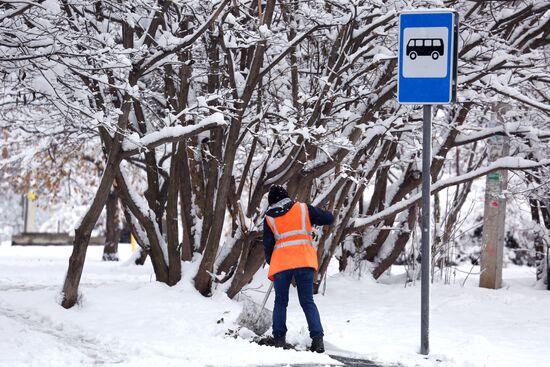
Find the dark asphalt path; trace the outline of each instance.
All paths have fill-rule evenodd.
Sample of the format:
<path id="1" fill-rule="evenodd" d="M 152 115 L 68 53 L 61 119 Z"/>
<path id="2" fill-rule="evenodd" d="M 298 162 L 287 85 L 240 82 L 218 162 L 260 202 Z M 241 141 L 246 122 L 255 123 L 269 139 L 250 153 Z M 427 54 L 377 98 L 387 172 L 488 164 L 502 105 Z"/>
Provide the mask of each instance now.
<path id="1" fill-rule="evenodd" d="M 330 355 L 330 357 L 342 363 L 346 366 L 353 367 L 401 367 L 398 365 L 384 365 L 378 364 L 372 361 L 367 360 L 348 357 L 335 355 Z"/>
<path id="2" fill-rule="evenodd" d="M 340 362 L 347 367 L 404 367 L 397 364 L 379 364 L 375 362 L 369 360 L 338 355 L 329 354 L 330 357 Z M 283 366 L 298 367 L 324 367 L 328 366 L 333 367 L 339 367 L 342 365 L 336 364 L 286 364 L 282 365 L 274 365 L 270 367 L 281 367 Z M 269 367 L 271 366 L 264 366 Z"/>
<path id="3" fill-rule="evenodd" d="M 341 363 L 347 367 L 404 367 L 399 364 L 382 364 L 365 359 L 360 355 L 337 347 L 327 342 L 325 342 L 326 353 L 333 359 Z M 299 363 L 295 364 L 276 364 L 262 367 L 280 367 L 284 366 L 297 367 L 311 367 L 342 366 L 339 364 L 328 364 Z M 273 346 L 273 337 L 265 337 L 258 340 L 257 343 L 263 345 Z M 294 349 L 294 346 L 287 344 L 288 349 Z"/>

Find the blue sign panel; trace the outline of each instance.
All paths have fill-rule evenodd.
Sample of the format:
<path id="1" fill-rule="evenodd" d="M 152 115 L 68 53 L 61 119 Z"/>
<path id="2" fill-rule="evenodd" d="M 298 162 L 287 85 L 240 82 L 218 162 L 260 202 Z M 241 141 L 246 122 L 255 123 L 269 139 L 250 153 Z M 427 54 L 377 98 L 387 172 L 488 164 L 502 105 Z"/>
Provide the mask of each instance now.
<path id="1" fill-rule="evenodd" d="M 457 27 L 455 23 L 457 16 L 452 10 L 439 10 L 435 11 L 418 11 L 402 12 L 399 17 L 399 34 L 398 103 L 409 104 L 446 104 L 454 101 L 456 92 L 456 44 Z"/>

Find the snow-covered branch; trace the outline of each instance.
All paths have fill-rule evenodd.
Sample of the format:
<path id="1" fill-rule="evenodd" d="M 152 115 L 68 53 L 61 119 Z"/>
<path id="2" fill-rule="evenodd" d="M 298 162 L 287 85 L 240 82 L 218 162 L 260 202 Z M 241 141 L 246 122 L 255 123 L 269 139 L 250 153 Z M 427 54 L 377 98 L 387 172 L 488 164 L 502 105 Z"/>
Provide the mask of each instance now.
<path id="1" fill-rule="evenodd" d="M 507 123 L 501 126 L 481 129 L 480 131 L 469 133 L 462 133 L 457 136 L 454 142 L 453 146 L 460 146 L 486 139 L 490 137 L 499 135 L 504 136 L 522 136 L 535 137 L 539 139 L 545 139 L 550 138 L 550 130 L 541 130 L 530 126 L 526 126 L 525 123 L 511 122 L 513 123 Z"/>
<path id="2" fill-rule="evenodd" d="M 455 186 L 475 179 L 501 169 L 518 170 L 527 170 L 550 165 L 550 159 L 535 161 L 521 158 L 505 157 L 497 160 L 485 167 L 480 168 L 459 176 L 439 181 L 431 185 L 431 193 L 432 195 L 448 187 Z M 355 219 L 350 226 L 350 230 L 360 230 L 378 223 L 407 209 L 418 203 L 422 198 L 422 193 L 417 193 L 406 199 L 396 203 L 385 209 L 369 217 Z"/>
<path id="3" fill-rule="evenodd" d="M 333 27 L 334 25 L 323 24 L 319 24 L 306 31 L 298 35 L 289 43 L 287 48 L 276 57 L 269 65 L 262 69 L 260 75 L 261 77 L 265 76 L 268 72 L 291 52 L 293 48 L 295 48 L 301 42 L 310 35 L 317 31 L 321 29 Z"/>
<path id="4" fill-rule="evenodd" d="M 150 59 L 144 61 L 143 65 L 141 67 L 142 73 L 146 73 L 154 66 L 159 66 L 156 64 L 168 56 L 168 55 L 173 54 L 190 46 L 209 29 L 230 2 L 230 0 L 223 0 L 204 23 L 192 34 L 185 37 L 179 42 L 173 45 L 166 47 L 152 56 Z"/>
<path id="5" fill-rule="evenodd" d="M 177 142 L 189 137 L 213 128 L 226 125 L 223 114 L 217 112 L 200 121 L 198 124 L 183 126 L 179 125 L 175 126 L 166 127 L 146 135 L 140 138 L 136 136 L 136 134 L 126 137 L 123 143 L 124 157 L 128 157 L 139 153 L 146 150 L 151 150 L 164 144 Z"/>
<path id="6" fill-rule="evenodd" d="M 533 107 L 550 114 L 550 104 L 540 102 L 530 98 L 516 89 L 511 87 L 506 86 L 502 84 L 492 76 L 488 76 L 483 78 L 487 86 L 496 92 L 503 95 L 523 103 L 529 106 Z"/>

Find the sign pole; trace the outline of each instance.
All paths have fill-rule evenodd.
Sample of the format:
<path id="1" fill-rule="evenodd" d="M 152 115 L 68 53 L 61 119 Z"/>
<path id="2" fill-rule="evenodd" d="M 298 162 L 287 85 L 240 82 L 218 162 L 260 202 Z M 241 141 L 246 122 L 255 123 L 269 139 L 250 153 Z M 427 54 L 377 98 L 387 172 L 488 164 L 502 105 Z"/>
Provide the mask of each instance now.
<path id="1" fill-rule="evenodd" d="M 431 191 L 432 105 L 442 105 L 456 102 L 459 14 L 452 9 L 439 9 L 427 10 L 411 9 L 400 12 L 399 17 L 399 37 L 397 98 L 399 104 L 423 105 L 422 194 L 421 229 L 421 326 L 421 339 L 420 354 L 429 355 L 429 310 L 431 271 L 431 243 L 430 234 Z"/>
<path id="2" fill-rule="evenodd" d="M 432 105 L 423 105 L 423 128 L 422 171 L 422 208 L 421 229 L 422 233 L 421 238 L 422 245 L 421 252 L 421 354 L 425 355 L 429 354 L 429 311 L 431 260 L 430 225 L 430 212 L 431 167 L 432 113 Z"/>

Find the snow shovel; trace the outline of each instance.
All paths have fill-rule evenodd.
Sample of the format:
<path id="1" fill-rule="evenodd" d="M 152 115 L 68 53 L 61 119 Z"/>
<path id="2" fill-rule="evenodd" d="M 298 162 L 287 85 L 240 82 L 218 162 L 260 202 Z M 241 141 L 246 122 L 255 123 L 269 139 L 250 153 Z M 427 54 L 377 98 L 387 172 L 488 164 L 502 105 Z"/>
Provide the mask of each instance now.
<path id="1" fill-rule="evenodd" d="M 244 296 L 243 305 L 243 309 L 236 322 L 241 326 L 245 327 L 252 331 L 256 334 L 260 336 L 264 334 L 268 330 L 271 325 L 272 319 L 272 311 L 265 308 L 265 306 L 273 288 L 273 281 L 266 293 L 261 306 L 254 302 L 251 298 Z"/>

